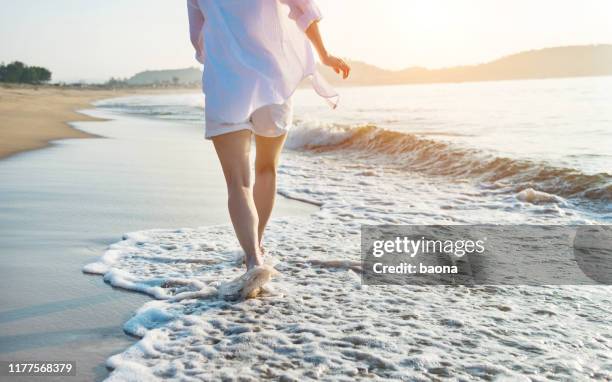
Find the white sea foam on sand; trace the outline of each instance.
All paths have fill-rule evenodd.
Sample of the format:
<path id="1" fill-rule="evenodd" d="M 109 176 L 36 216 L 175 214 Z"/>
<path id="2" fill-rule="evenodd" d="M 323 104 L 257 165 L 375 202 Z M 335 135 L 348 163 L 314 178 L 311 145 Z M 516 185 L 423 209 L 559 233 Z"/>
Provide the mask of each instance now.
<path id="1" fill-rule="evenodd" d="M 107 365 L 115 370 L 108 380 L 254 380 L 364 380 L 368 379 L 425 380 L 437 378 L 535 380 L 557 379 L 576 380 L 612 378 L 612 331 L 609 325 L 611 299 L 608 287 L 532 287 L 362 286 L 359 274 L 359 230 L 361 223 L 388 224 L 553 223 L 589 223 L 588 219 L 569 209 L 523 203 L 495 190 L 478 189 L 465 182 L 444 183 L 416 175 L 369 167 L 365 162 L 340 160 L 337 155 L 286 154 L 279 176 L 279 190 L 281 194 L 321 204 L 321 211 L 309 217 L 277 219 L 271 222 L 265 244 L 281 275 L 272 279 L 258 299 L 228 301 L 218 296 L 219 286 L 243 273 L 238 257 L 240 252 L 231 226 L 202 227 L 197 229 L 153 230 L 129 234 L 120 242 L 112 245 L 99 262 L 86 266 L 85 271 L 102 274 L 112 285 L 149 294 L 156 299 L 141 308 L 124 326 L 126 332 L 142 338 L 133 346 L 108 360 Z"/>

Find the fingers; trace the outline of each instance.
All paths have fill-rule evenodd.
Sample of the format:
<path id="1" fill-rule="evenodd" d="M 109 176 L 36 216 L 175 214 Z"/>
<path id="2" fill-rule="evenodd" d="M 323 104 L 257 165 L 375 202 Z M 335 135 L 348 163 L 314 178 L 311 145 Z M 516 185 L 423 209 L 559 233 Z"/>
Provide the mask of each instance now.
<path id="1" fill-rule="evenodd" d="M 341 70 L 343 75 L 343 79 L 349 78 L 348 77 L 350 73 L 350 66 L 344 61 L 340 59 L 339 61 L 340 65 L 340 70 Z"/>
<path id="2" fill-rule="evenodd" d="M 342 74 L 343 79 L 347 79 L 350 74 L 351 69 L 349 65 L 343 60 L 332 56 L 330 61 L 325 64 L 332 68 L 336 74 Z"/>

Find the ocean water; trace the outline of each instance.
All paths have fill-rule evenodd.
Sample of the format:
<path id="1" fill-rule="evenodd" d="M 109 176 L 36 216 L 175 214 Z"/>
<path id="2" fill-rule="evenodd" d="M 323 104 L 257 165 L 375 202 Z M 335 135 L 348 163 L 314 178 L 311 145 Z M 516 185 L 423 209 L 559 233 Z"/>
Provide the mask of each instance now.
<path id="1" fill-rule="evenodd" d="M 609 320 L 612 299 L 608 286 L 484 286 L 478 287 L 362 286 L 358 269 L 361 224 L 609 224 L 612 219 L 612 78 L 575 79 L 341 89 L 341 108 L 332 112 L 308 89 L 296 92 L 296 125 L 291 132 L 279 172 L 279 194 L 318 205 L 321 209 L 310 217 L 274 219 L 265 238 L 270 259 L 282 275 L 273 279 L 262 298 L 232 303 L 217 297 L 220 284 L 241 274 L 239 248 L 230 225 L 141 231 L 126 234 L 123 240 L 111 246 L 98 262 L 85 266 L 85 272 L 102 274 L 111 285 L 150 294 L 155 299 L 141 308 L 123 329 L 143 340 L 107 361 L 114 370 L 109 379 L 156 377 L 173 380 L 262 379 L 300 380 L 311 379 L 343 380 L 368 379 L 423 380 L 448 377 L 511 380 L 604 380 L 612 377 L 612 331 Z M 124 98 L 101 102 L 98 106 L 116 112 L 201 124 L 203 109 L 202 95 L 186 95 Z"/>
<path id="2" fill-rule="evenodd" d="M 589 78 L 404 86 L 347 88 L 341 90 L 342 106 L 336 110 L 328 109 L 314 93 L 303 88 L 296 93 L 296 126 L 289 139 L 288 148 L 304 152 L 327 152 L 331 158 L 335 151 L 357 155 L 381 169 L 392 168 L 438 176 L 449 182 L 471 181 L 483 187 L 502 188 L 511 194 L 530 188 L 576 202 L 594 202 L 594 219 L 608 219 L 612 197 L 612 90 L 612 77 Z M 116 111 L 151 117 L 202 124 L 204 101 L 200 94 L 133 97 L 103 101 L 98 106 Z"/>

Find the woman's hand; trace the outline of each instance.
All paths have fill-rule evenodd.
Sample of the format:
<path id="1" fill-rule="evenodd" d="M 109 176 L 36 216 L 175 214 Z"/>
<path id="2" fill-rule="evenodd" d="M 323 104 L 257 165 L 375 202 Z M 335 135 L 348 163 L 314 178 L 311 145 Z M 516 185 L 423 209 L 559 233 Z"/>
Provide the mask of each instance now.
<path id="1" fill-rule="evenodd" d="M 351 69 L 349 65 L 343 60 L 339 58 L 332 55 L 327 55 L 321 58 L 322 63 L 327 66 L 331 68 L 338 74 L 342 73 L 343 80 L 344 79 L 348 78 Z"/>
<path id="2" fill-rule="evenodd" d="M 351 68 L 346 62 L 339 58 L 328 54 L 324 46 L 320 33 L 318 25 L 318 21 L 315 21 L 306 29 L 305 33 L 315 48 L 323 64 L 330 67 L 338 74 L 342 73 L 343 79 L 348 78 Z"/>

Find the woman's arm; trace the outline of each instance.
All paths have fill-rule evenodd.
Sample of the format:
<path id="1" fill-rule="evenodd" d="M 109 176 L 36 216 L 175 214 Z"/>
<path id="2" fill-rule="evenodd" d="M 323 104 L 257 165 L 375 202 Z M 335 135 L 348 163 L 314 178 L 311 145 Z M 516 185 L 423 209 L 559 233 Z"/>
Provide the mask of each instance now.
<path id="1" fill-rule="evenodd" d="M 190 33 L 190 39 L 193 46 L 196 51 L 195 57 L 200 63 L 204 63 L 203 39 L 203 35 L 204 17 L 202 13 L 196 0 L 187 0 L 188 14 Z"/>
<path id="2" fill-rule="evenodd" d="M 345 79 L 350 75 L 350 66 L 341 59 L 329 54 L 326 49 L 322 40 L 318 25 L 318 21 L 313 21 L 305 31 L 307 36 L 313 45 L 319 56 L 323 64 L 332 68 L 338 75 L 342 71 L 343 79 Z"/>
<path id="3" fill-rule="evenodd" d="M 290 9 L 289 17 L 295 20 L 299 28 L 304 31 L 318 53 L 322 63 L 327 66 L 331 67 L 338 74 L 342 71 L 343 78 L 347 78 L 350 72 L 350 67 L 342 60 L 328 53 L 323 43 L 319 29 L 318 24 L 322 17 L 321 13 L 314 0 L 279 0 L 283 3 L 288 5 Z"/>

